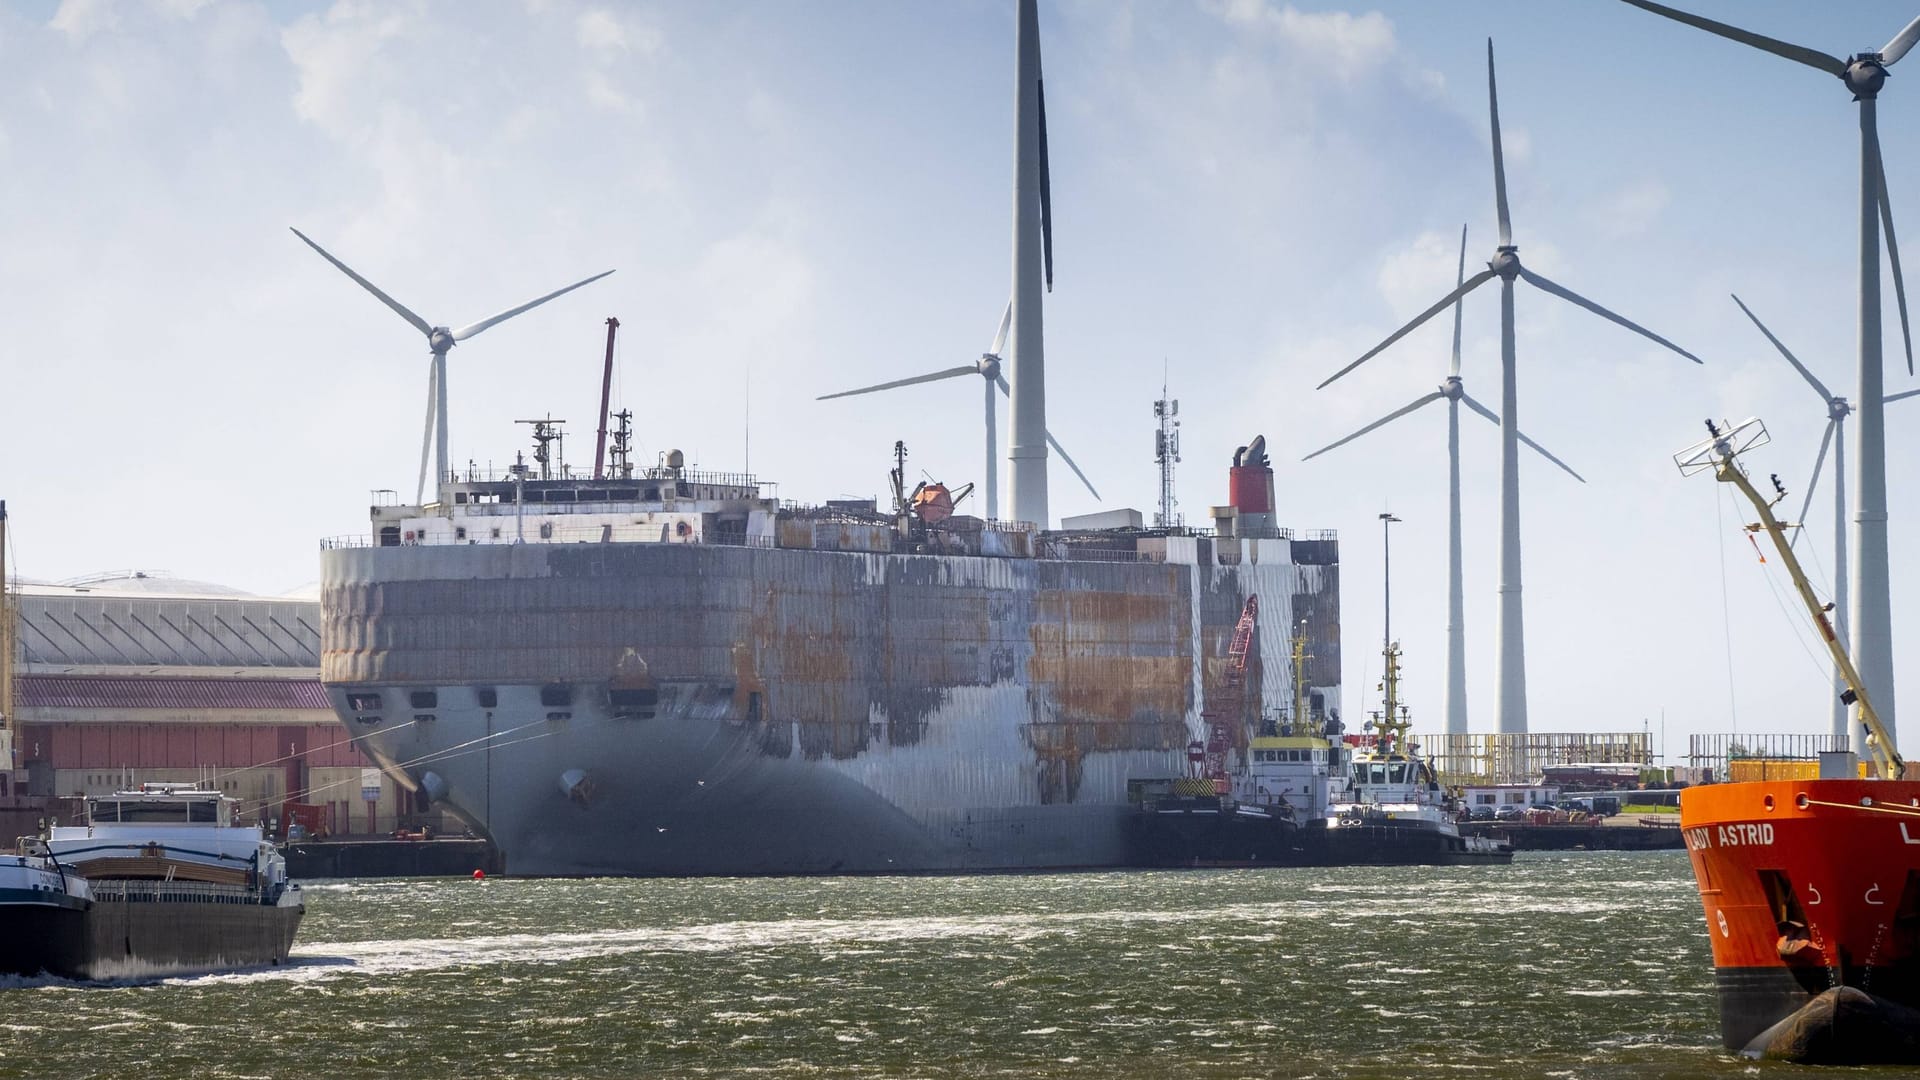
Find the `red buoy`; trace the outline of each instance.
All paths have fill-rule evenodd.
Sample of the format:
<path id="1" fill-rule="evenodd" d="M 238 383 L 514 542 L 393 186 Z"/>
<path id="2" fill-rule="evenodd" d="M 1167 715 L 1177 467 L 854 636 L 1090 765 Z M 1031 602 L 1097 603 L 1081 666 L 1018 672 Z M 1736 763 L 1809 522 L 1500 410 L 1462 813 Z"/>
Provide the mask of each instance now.
<path id="1" fill-rule="evenodd" d="M 472 876 L 475 881 L 484 880 L 485 876 L 486 876 L 484 870 L 480 869 L 475 869 Z"/>

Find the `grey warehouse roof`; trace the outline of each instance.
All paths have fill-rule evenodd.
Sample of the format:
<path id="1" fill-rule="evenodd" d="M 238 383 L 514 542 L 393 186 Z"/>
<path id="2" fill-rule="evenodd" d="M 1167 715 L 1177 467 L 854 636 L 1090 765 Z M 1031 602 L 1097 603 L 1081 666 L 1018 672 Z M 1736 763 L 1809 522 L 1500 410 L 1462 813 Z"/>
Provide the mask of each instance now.
<path id="1" fill-rule="evenodd" d="M 318 670 L 319 661 L 319 605 L 315 601 L 238 596 L 151 594 L 103 589 L 27 585 L 17 595 L 19 639 L 25 671 L 49 673 L 80 669 L 180 668 L 271 669 L 286 675 Z M 191 586 L 187 582 L 171 581 L 165 587 Z"/>

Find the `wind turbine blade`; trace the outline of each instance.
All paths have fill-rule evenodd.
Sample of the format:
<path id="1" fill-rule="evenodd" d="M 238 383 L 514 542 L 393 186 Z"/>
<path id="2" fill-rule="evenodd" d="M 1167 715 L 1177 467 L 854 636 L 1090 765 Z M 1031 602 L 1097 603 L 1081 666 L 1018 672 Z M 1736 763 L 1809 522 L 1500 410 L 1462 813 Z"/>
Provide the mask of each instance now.
<path id="1" fill-rule="evenodd" d="M 1450 373 L 1454 376 L 1459 376 L 1461 359 L 1462 299 L 1456 298 L 1454 309 L 1454 327 L 1452 355 Z M 1459 262 L 1457 273 L 1457 287 L 1464 284 L 1464 268 L 1466 251 L 1467 225 L 1463 223 Z"/>
<path id="2" fill-rule="evenodd" d="M 1629 4 L 1712 33 L 1815 68 L 1838 77 L 1843 76 L 1847 65 L 1844 61 L 1822 52 L 1761 35 L 1647 0 L 1624 0 Z"/>
<path id="3" fill-rule="evenodd" d="M 423 437 L 415 505 L 423 505 L 425 480 L 428 474 L 430 455 L 436 429 L 438 366 L 434 359 L 430 359 L 426 417 L 423 432 Z"/>
<path id="4" fill-rule="evenodd" d="M 294 234 L 329 262 L 383 302 L 422 333 L 431 336 L 432 328 L 425 320 L 401 304 L 333 256 L 297 229 L 289 227 Z"/>
<path id="5" fill-rule="evenodd" d="M 1340 439 L 1305 456 L 1301 460 L 1306 461 L 1346 444 L 1424 406 L 1435 401 L 1444 399 L 1445 393 L 1436 391 L 1417 398 L 1412 402 Z"/>
<path id="6" fill-rule="evenodd" d="M 1522 278 L 1541 289 L 1584 308 L 1606 319 L 1633 331 L 1697 363 L 1703 363 L 1698 357 L 1660 336 L 1588 300 L 1526 268 L 1522 267 L 1518 272 Z"/>
<path id="7" fill-rule="evenodd" d="M 1100 495 L 1085 475 L 1050 432 L 1046 436 L 1046 441 L 1080 480 L 1087 489 L 1097 500 L 1101 499 Z"/>
<path id="8" fill-rule="evenodd" d="M 1819 482 L 1825 459 L 1835 432 L 1837 421 L 1830 419 L 1826 427 L 1800 513 L 1797 522 L 1801 527 L 1790 544 L 1797 541 L 1799 535 L 1805 532 L 1806 517 Z"/>
<path id="9" fill-rule="evenodd" d="M 1499 128 L 1493 45 L 1490 37 L 1487 44 L 1492 145 L 1499 243 L 1502 247 L 1511 245 L 1511 228 L 1504 172 L 1502 145 Z"/>
<path id="10" fill-rule="evenodd" d="M 1902 274 L 1890 205 L 1888 186 L 1876 128 L 1869 128 L 1879 185 L 1879 207 L 1891 267 L 1910 377 L 1915 372 L 1910 328 Z"/>
<path id="11" fill-rule="evenodd" d="M 615 270 L 610 270 L 595 275 L 477 322 L 454 330 L 451 335 L 453 341 L 463 341 L 499 323 L 592 282 L 610 275 Z"/>
<path id="12" fill-rule="evenodd" d="M 1102 498 L 1083 472 L 1049 431 L 1046 435 L 1046 441 L 1068 466 L 1092 495 L 1097 499 Z M 1010 398 L 1010 386 L 1004 376 L 996 374 L 995 382 L 1003 395 Z M 978 368 L 963 369 L 973 374 L 978 372 Z"/>
<path id="13" fill-rule="evenodd" d="M 1884 65 L 1890 66 L 1903 57 L 1920 38 L 1920 17 L 1917 17 L 1880 50 L 1881 60 Z"/>
<path id="14" fill-rule="evenodd" d="M 980 368 L 976 365 L 966 365 L 932 373 L 841 392 L 820 396 L 815 400 L 825 400 L 842 397 L 860 395 L 910 385 L 935 381 L 966 375 L 980 375 Z"/>
<path id="15" fill-rule="evenodd" d="M 1358 359 L 1338 371 L 1320 384 L 1316 389 L 1324 388 L 1384 350 L 1432 317 L 1480 285 L 1496 276 L 1490 268 L 1473 276 Z"/>
<path id="16" fill-rule="evenodd" d="M 1010 329 L 1013 305 L 1011 299 L 1004 312 L 990 350 L 991 355 L 998 357 L 1003 355 L 1003 351 Z"/>
<path id="17" fill-rule="evenodd" d="M 1053 282 L 1053 253 L 1050 184 L 1050 169 L 1044 95 L 1044 78 L 1036 80 L 1036 92 L 1038 139 L 1040 218 L 1046 287 L 1050 293 Z"/>
<path id="18" fill-rule="evenodd" d="M 1523 432 L 1516 432 L 1518 441 L 1529 447 L 1582 483 L 1586 483 L 1583 476 Z M 1500 421 L 1498 415 L 1470 396 L 1463 393 L 1461 400 L 1473 411 L 1499 427 Z"/>
<path id="19" fill-rule="evenodd" d="M 1920 396 L 1920 390 L 1911 390 L 1891 395 L 1889 395 L 1883 398 L 1883 403 L 1890 403 L 1899 400 L 1913 397 Z"/>
<path id="20" fill-rule="evenodd" d="M 1831 401 L 1834 395 L 1788 350 L 1737 296 L 1733 295 L 1735 302 L 1763 334 L 1789 362 L 1811 385 L 1824 400 Z"/>

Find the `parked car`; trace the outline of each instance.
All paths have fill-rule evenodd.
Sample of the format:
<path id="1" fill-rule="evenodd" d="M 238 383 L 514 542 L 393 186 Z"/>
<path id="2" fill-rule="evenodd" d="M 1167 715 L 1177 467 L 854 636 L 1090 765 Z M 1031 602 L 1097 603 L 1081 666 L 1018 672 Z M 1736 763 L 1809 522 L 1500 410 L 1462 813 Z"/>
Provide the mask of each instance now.
<path id="1" fill-rule="evenodd" d="M 1523 819 L 1528 808 L 1521 804 L 1505 804 L 1494 811 L 1493 819 L 1497 821 L 1514 821 Z"/>
<path id="2" fill-rule="evenodd" d="M 1474 805 L 1470 810 L 1469 821 L 1491 821 L 1495 819 L 1495 807 L 1489 804 Z"/>

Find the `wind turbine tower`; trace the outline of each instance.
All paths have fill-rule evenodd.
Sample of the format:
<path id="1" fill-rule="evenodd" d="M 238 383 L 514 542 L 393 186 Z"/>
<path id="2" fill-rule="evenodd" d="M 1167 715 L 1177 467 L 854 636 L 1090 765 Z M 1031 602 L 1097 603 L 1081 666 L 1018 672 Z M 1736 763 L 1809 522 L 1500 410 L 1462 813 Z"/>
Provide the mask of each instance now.
<path id="1" fill-rule="evenodd" d="M 1472 290 L 1498 276 L 1502 282 L 1501 305 L 1502 375 L 1501 406 L 1501 521 L 1498 626 L 1499 641 L 1496 726 L 1499 733 L 1524 733 L 1528 730 L 1524 662 L 1524 633 L 1522 621 L 1518 475 L 1517 389 L 1514 322 L 1514 283 L 1517 278 L 1641 335 L 1700 364 L 1699 358 L 1661 337 L 1522 266 L 1512 240 L 1498 114 L 1492 40 L 1488 42 L 1489 93 L 1496 208 L 1500 243 L 1486 267 L 1368 352 L 1320 384 L 1322 389 L 1379 353 Z"/>
<path id="2" fill-rule="evenodd" d="M 1052 284 L 1051 206 L 1041 59 L 1037 20 L 1037 0 L 1019 0 L 1016 69 L 1016 147 L 1013 192 L 1013 253 L 1011 431 L 1010 499 L 1013 520 L 1029 522 L 1042 529 L 1049 527 L 1042 295 Z"/>
<path id="3" fill-rule="evenodd" d="M 1427 405 L 1443 399 L 1448 402 L 1449 518 L 1449 590 L 1447 634 L 1448 650 L 1446 681 L 1446 734 L 1463 736 L 1469 732 L 1465 680 L 1463 551 L 1459 441 L 1459 406 L 1463 403 L 1474 412 L 1499 427 L 1499 416 L 1467 394 L 1460 374 L 1462 300 L 1458 294 L 1454 300 L 1454 327 L 1452 357 L 1448 378 L 1436 390 L 1341 439 L 1304 457 L 1303 462 L 1328 452 Z M 1580 475 L 1525 434 L 1520 432 L 1517 439 L 1584 483 Z M 1464 284 L 1466 230 L 1463 225 L 1457 284 Z"/>
<path id="4" fill-rule="evenodd" d="M 1832 394 L 1735 294 L 1734 301 L 1764 335 L 1822 399 L 1829 417 L 1799 515 L 1800 531 L 1795 533 L 1794 542 L 1809 523 L 1808 514 L 1830 445 L 1834 451 L 1835 501 L 1833 524 L 1834 548 L 1834 576 L 1832 596 L 1835 632 L 1843 646 L 1851 650 L 1849 634 L 1849 573 L 1846 526 L 1847 491 L 1845 462 L 1846 446 L 1846 420 L 1855 411 L 1847 398 Z M 1842 695 L 1848 689 L 1844 675 L 1836 662 L 1831 706 L 1832 736 L 1845 746 L 1849 736 L 1847 721 L 1847 704 Z M 1885 404 L 1920 395 L 1920 389 L 1887 396 Z"/>
<path id="5" fill-rule="evenodd" d="M 1892 645 L 1883 407 L 1885 402 L 1882 352 L 1879 229 L 1884 224 L 1910 375 L 1913 371 L 1911 338 L 1884 169 L 1877 132 L 1877 96 L 1888 78 L 1888 68 L 1906 55 L 1920 37 L 1920 17 L 1911 22 L 1877 51 L 1860 52 L 1846 60 L 1645 0 L 1625 0 L 1634 6 L 1836 76 L 1859 104 L 1860 157 L 1859 190 L 1858 387 L 1855 399 L 1855 522 L 1851 590 L 1851 657 L 1879 720 L 1890 738 L 1897 738 Z"/>

